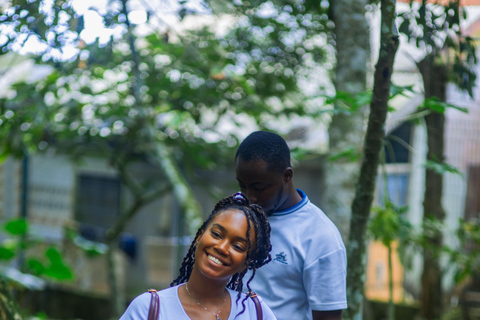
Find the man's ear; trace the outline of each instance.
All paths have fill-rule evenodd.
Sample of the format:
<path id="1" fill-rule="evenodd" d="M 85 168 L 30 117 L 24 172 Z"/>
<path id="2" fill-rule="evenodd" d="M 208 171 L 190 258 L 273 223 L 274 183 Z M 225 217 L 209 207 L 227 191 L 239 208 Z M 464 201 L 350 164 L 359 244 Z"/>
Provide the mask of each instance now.
<path id="1" fill-rule="evenodd" d="M 285 183 L 289 183 L 292 180 L 293 176 L 293 169 L 290 167 L 288 167 L 284 170 L 283 175 L 283 179 Z"/>

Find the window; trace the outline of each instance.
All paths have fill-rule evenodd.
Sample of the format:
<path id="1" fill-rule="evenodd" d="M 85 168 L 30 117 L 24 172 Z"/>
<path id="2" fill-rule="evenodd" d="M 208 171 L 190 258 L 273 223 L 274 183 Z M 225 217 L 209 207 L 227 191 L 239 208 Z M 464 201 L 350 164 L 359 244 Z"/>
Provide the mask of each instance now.
<path id="1" fill-rule="evenodd" d="M 407 197 L 409 181 L 409 172 L 387 172 L 386 182 L 389 199 L 393 203 L 398 206 L 402 206 L 407 204 Z M 384 200 L 384 194 L 385 190 L 384 185 L 384 179 L 380 174 L 378 188 L 379 186 L 379 203 L 383 204 Z"/>
<path id="2" fill-rule="evenodd" d="M 386 163 L 408 163 L 410 158 L 409 151 L 410 150 L 406 147 L 411 144 L 411 140 L 412 124 L 409 122 L 404 122 L 404 123 L 387 135 L 385 139 L 385 155 Z"/>
<path id="3" fill-rule="evenodd" d="M 121 184 L 119 179 L 115 177 L 110 177 L 87 174 L 81 174 L 78 178 L 77 198 L 76 205 L 76 220 L 81 223 L 80 233 L 86 238 L 92 240 L 99 241 L 103 240 L 105 230 L 112 225 L 120 213 L 120 204 Z"/>

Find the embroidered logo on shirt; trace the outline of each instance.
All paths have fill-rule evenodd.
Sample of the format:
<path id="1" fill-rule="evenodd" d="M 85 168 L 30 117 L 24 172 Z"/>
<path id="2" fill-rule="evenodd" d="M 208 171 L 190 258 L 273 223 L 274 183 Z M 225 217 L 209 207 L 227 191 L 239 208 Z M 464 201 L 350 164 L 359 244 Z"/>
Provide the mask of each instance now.
<path id="1" fill-rule="evenodd" d="M 288 264 L 287 261 L 286 255 L 283 251 L 278 254 L 277 253 L 275 257 L 276 258 L 272 259 L 283 264 Z"/>

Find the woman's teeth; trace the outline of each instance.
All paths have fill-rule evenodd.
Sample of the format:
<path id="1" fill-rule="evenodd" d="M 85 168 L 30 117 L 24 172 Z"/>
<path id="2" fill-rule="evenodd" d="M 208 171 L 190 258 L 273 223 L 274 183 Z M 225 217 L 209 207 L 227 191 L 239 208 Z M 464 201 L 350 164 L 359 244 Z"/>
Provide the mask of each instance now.
<path id="1" fill-rule="evenodd" d="M 219 265 L 223 265 L 223 263 L 221 261 L 214 257 L 210 255 L 208 255 L 208 258 L 214 262 Z"/>

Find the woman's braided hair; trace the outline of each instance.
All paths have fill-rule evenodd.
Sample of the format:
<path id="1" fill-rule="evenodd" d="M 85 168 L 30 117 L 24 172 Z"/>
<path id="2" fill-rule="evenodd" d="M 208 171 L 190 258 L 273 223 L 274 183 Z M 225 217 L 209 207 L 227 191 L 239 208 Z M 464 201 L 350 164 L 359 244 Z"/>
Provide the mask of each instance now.
<path id="1" fill-rule="evenodd" d="M 271 229 L 266 215 L 261 207 L 255 204 L 251 204 L 245 196 L 240 192 L 227 197 L 218 202 L 209 216 L 198 230 L 187 253 L 182 262 L 179 272 L 179 276 L 172 282 L 170 286 L 174 286 L 188 281 L 192 271 L 195 260 L 196 243 L 201 233 L 202 234 L 213 219 L 221 212 L 228 209 L 238 209 L 244 213 L 248 221 L 247 230 L 247 241 L 248 247 L 246 260 L 248 263 L 244 271 L 234 274 L 227 285 L 227 287 L 238 292 L 237 303 L 243 290 L 243 279 L 248 269 L 252 271 L 251 275 L 246 284 L 248 291 L 251 291 L 250 284 L 254 276 L 257 269 L 271 261 L 271 257 L 270 252 L 272 247 L 270 241 L 270 233 Z M 250 232 L 252 224 L 254 226 L 255 238 L 255 245 L 253 248 L 250 239 Z M 242 302 L 243 309 L 240 314 L 244 312 L 245 308 L 245 301 L 248 297 L 245 298 Z"/>

